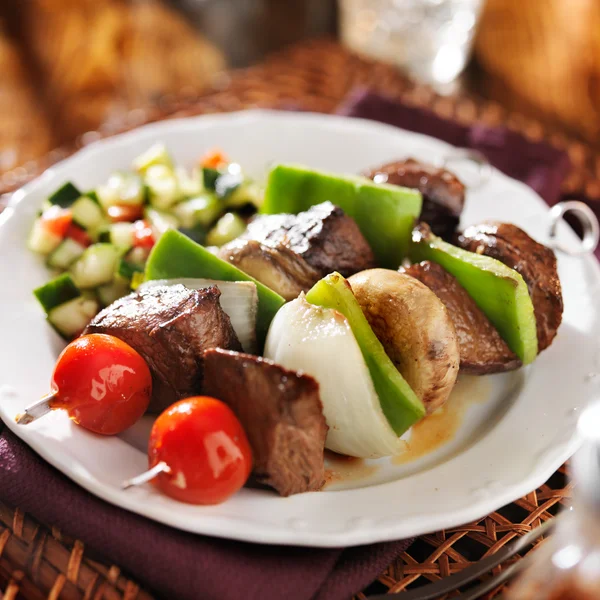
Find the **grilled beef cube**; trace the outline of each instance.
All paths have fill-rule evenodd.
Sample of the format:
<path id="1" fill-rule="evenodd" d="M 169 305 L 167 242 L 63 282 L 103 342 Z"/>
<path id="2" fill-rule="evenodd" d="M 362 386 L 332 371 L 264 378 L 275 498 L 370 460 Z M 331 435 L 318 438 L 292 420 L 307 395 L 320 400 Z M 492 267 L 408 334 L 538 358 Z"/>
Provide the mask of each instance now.
<path id="1" fill-rule="evenodd" d="M 260 215 L 250 222 L 245 233 L 234 241 L 222 247 L 219 256 L 250 274 L 266 285 L 272 287 L 265 279 L 276 280 L 282 277 L 280 272 L 290 270 L 290 279 L 297 282 L 298 293 L 285 293 L 286 286 L 272 288 L 288 299 L 293 299 L 302 291 L 306 291 L 317 281 L 335 270 L 347 277 L 359 271 L 376 266 L 373 252 L 355 222 L 331 202 L 324 202 L 298 214 Z M 252 272 L 245 270 L 244 261 L 252 264 Z M 280 274 L 268 275 L 272 269 L 279 270 Z M 242 242 L 255 242 L 249 246 Z M 299 257 L 294 260 L 292 253 Z"/>
<path id="2" fill-rule="evenodd" d="M 153 382 L 153 393 L 148 412 L 159 413 L 179 399 L 201 393 L 203 380 L 203 351 L 209 348 L 218 347 L 241 350 L 241 345 L 232 327 L 229 317 L 222 309 L 219 302 L 220 292 L 216 286 L 194 291 L 181 285 L 154 287 L 131 294 L 118 300 L 98 314 L 90 323 L 84 333 L 105 333 L 119 338 L 134 348 L 147 362 L 151 370 Z"/>
<path id="3" fill-rule="evenodd" d="M 558 275 L 556 257 L 551 249 L 537 242 L 521 229 L 513 224 L 489 222 L 467 228 L 458 238 L 458 244 L 465 249 L 497 259 L 520 273 L 527 285 L 533 303 L 537 326 L 538 349 L 539 353 L 551 344 L 562 320 L 563 306 L 561 286 Z"/>
<path id="4" fill-rule="evenodd" d="M 429 224 L 433 233 L 443 238 L 448 239 L 453 235 L 458 225 L 465 201 L 465 186 L 454 174 L 449 171 L 410 158 L 390 163 L 366 171 L 364 175 L 377 182 L 402 186 L 419 190 L 423 197 L 423 205 L 420 220 Z"/>
<path id="5" fill-rule="evenodd" d="M 456 279 L 438 264 L 427 261 L 400 269 L 400 271 L 416 278 L 432 290 L 445 305 L 452 320 L 459 340 L 460 356 L 460 370 L 466 373 L 479 375 L 509 371 L 517 368 L 522 365 L 517 357 L 509 348 L 490 321 Z"/>
<path id="6" fill-rule="evenodd" d="M 322 277 L 321 273 L 312 267 L 300 256 L 293 251 L 284 246 L 273 248 L 254 240 L 237 239 L 220 249 L 218 256 L 237 267 L 279 294 L 287 300 L 293 300 L 303 291 L 310 289 L 314 283 Z"/>
<path id="7" fill-rule="evenodd" d="M 324 445 L 328 428 L 323 415 L 318 384 L 312 377 L 288 370 L 267 359 L 251 355 L 217 349 L 205 351 L 205 393 L 227 403 L 240 420 L 247 434 L 253 453 L 253 465 L 254 475 L 257 480 L 274 488 L 283 496 L 320 489 L 324 482 Z"/>

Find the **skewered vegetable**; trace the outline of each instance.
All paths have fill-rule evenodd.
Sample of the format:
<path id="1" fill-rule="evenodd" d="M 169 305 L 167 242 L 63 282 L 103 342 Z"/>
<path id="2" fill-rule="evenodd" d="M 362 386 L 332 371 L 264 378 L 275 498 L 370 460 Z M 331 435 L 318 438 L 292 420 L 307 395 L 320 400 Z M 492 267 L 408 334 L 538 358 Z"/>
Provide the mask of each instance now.
<path id="1" fill-rule="evenodd" d="M 534 309 L 526 284 L 521 275 L 499 261 L 489 257 L 464 250 L 443 241 L 432 234 L 427 225 L 421 224 L 413 230 L 410 252 L 412 262 L 428 260 L 439 264 L 457 279 L 496 328 L 511 349 L 524 364 L 529 364 L 536 358 L 538 347 Z"/>
<path id="2" fill-rule="evenodd" d="M 354 219 L 373 250 L 378 264 L 383 267 L 398 268 L 408 249 L 411 229 L 421 210 L 422 198 L 418 191 L 386 184 L 377 184 L 366 178 L 344 175 L 334 175 L 298 166 L 278 165 L 271 170 L 265 192 L 265 197 L 260 212 L 269 214 L 284 213 L 296 213 L 307 210 L 314 205 L 329 201 L 340 207 L 345 213 Z"/>
<path id="3" fill-rule="evenodd" d="M 206 505 L 221 503 L 240 489 L 248 478 L 252 465 L 252 454 L 246 435 L 239 421 L 229 407 L 217 399 L 204 396 L 188 398 L 175 403 L 161 414 L 154 423 L 150 437 L 148 454 L 149 472 L 124 483 L 125 488 L 150 481 L 165 494 L 181 502 Z"/>
<path id="4" fill-rule="evenodd" d="M 390 360 L 366 319 L 347 281 L 339 273 L 333 273 L 320 281 L 307 293 L 306 300 L 312 304 L 336 310 L 346 317 L 360 348 L 372 378 L 383 412 L 397 435 L 401 435 L 412 425 L 424 416 L 425 410 L 423 404 Z"/>
<path id="5" fill-rule="evenodd" d="M 399 454 L 405 446 L 386 418 L 369 369 L 348 319 L 335 309 L 317 306 L 309 303 L 302 296 L 281 308 L 273 320 L 267 339 L 264 353 L 266 357 L 289 369 L 306 373 L 317 380 L 325 418 L 329 428 L 326 440 L 326 447 L 339 453 L 365 458 L 371 458 Z M 390 369 L 398 373 L 390 361 Z"/>
<path id="6" fill-rule="evenodd" d="M 348 280 L 354 294 L 375 334 L 382 344 L 387 354 L 424 405 L 429 414 L 445 403 L 453 388 L 458 374 L 460 358 L 458 341 L 453 324 L 445 306 L 429 288 L 410 276 L 384 269 L 372 269 L 355 274 Z"/>
<path id="7" fill-rule="evenodd" d="M 27 409 L 16 421 L 20 424 L 27 424 L 51 410 L 64 409 L 75 423 L 93 432 L 105 435 L 115 435 L 132 426 L 144 413 L 148 406 L 152 390 L 152 378 L 147 364 L 133 348 L 115 337 L 99 334 L 82 336 L 68 345 L 58 358 L 52 378 L 52 392 L 40 402 Z"/>
<path id="8" fill-rule="evenodd" d="M 265 286 L 250 277 L 235 267 L 215 256 L 202 246 L 194 242 L 181 233 L 171 229 L 163 235 L 153 249 L 146 265 L 146 280 L 188 278 L 203 278 L 224 281 L 251 281 L 256 284 L 258 296 L 257 333 L 259 344 L 263 343 L 267 333 L 270 322 L 277 311 L 285 302 L 283 298 Z"/>

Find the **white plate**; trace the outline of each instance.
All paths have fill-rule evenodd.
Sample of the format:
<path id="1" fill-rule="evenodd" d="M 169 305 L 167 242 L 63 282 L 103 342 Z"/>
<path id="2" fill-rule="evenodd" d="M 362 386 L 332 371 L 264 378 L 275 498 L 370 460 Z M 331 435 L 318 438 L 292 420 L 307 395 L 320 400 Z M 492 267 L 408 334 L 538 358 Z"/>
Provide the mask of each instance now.
<path id="1" fill-rule="evenodd" d="M 0 274 L 2 306 L 0 313 L 0 415 L 12 430 L 48 461 L 86 489 L 109 502 L 177 528 L 199 533 L 256 542 L 321 546 L 347 546 L 401 538 L 455 526 L 484 516 L 542 484 L 576 450 L 575 424 L 579 409 L 599 391 L 597 381 L 589 375 L 598 372 L 600 324 L 597 309 L 600 269 L 593 258 L 558 257 L 565 302 L 564 320 L 555 343 L 530 367 L 511 374 L 461 381 L 454 405 L 466 407 L 454 437 L 431 454 L 403 466 L 385 460 L 373 468 L 362 467 L 362 475 L 333 485 L 324 491 L 282 498 L 265 490 L 245 489 L 221 506 L 197 507 L 177 503 L 147 487 L 121 492 L 119 482 L 146 469 L 144 448 L 147 422 L 121 438 L 100 438 L 72 425 L 65 415 L 57 412 L 26 427 L 17 427 L 13 420 L 16 414 L 47 391 L 53 365 L 62 344 L 47 324 L 30 290 L 49 278 L 41 261 L 26 250 L 24 241 L 43 199 L 67 179 L 84 188 L 93 187 L 115 170 L 122 169 L 156 140 L 165 142 L 178 162 L 190 165 L 206 150 L 218 145 L 255 175 L 261 175 L 273 161 L 293 161 L 333 171 L 350 173 L 408 155 L 430 161 L 441 159 L 452 147 L 436 140 L 376 123 L 333 116 L 268 112 L 248 112 L 162 122 L 92 145 L 59 164 L 15 195 L 10 207 L 0 217 Z M 490 218 L 516 223 L 542 242 L 548 242 L 548 209 L 530 189 L 494 170 L 488 183 L 469 194 L 463 225 Z M 574 242 L 574 233 L 563 223 L 557 233 L 563 241 Z"/>

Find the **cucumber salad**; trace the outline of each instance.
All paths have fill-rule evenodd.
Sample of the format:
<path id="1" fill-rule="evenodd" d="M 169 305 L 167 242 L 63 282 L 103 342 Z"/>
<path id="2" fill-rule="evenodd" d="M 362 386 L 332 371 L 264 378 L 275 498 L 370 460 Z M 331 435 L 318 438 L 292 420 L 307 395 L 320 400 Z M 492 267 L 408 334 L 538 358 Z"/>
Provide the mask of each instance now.
<path id="1" fill-rule="evenodd" d="M 255 213 L 262 200 L 263 193 L 260 186 L 245 176 L 239 164 L 229 161 L 221 151 L 215 150 L 203 156 L 191 170 L 176 165 L 163 144 L 157 144 L 133 161 L 130 171 L 116 172 L 94 189 L 83 191 L 68 181 L 47 199 L 33 225 L 28 241 L 29 249 L 44 256 L 54 278 L 34 292 L 47 314 L 49 322 L 62 337 L 69 340 L 78 335 L 99 311 L 136 288 L 142 281 L 147 258 L 158 239 L 169 229 L 178 230 L 196 242 L 217 247 L 227 243 L 245 231 L 247 219 Z"/>

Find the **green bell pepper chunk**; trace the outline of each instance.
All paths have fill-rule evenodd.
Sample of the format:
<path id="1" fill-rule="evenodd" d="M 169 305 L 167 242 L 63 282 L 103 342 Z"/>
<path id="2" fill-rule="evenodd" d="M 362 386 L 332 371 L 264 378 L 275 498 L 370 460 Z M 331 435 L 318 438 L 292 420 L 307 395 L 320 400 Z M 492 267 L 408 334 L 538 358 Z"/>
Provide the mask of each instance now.
<path id="1" fill-rule="evenodd" d="M 419 226 L 413 230 L 409 256 L 413 262 L 427 260 L 437 263 L 456 278 L 496 328 L 509 347 L 519 358 L 523 364 L 529 364 L 535 359 L 538 350 L 535 315 L 532 302 L 526 284 L 521 275 L 501 262 L 490 257 L 470 252 L 447 243 L 431 233 L 427 227 Z"/>
<path id="2" fill-rule="evenodd" d="M 146 264 L 145 280 L 185 278 L 202 278 L 226 281 L 251 281 L 256 284 L 258 296 L 257 329 L 257 338 L 260 343 L 264 342 L 270 324 L 275 314 L 285 302 L 281 296 L 235 267 L 219 258 L 177 230 L 170 229 L 163 234 L 153 248 Z"/>
<path id="3" fill-rule="evenodd" d="M 384 414 L 396 434 L 400 436 L 415 423 L 425 416 L 425 407 L 409 385 L 394 365 L 371 328 L 347 281 L 338 273 L 332 273 L 315 284 L 306 295 L 306 299 L 309 303 L 326 308 L 335 309 L 344 315 L 348 321 L 359 346 L 370 374 Z"/>
<path id="4" fill-rule="evenodd" d="M 302 212 L 314 205 L 329 201 L 343 209 L 345 213 L 354 219 L 374 252 L 378 265 L 387 268 L 397 268 L 407 252 L 412 228 L 421 211 L 422 199 L 420 192 L 403 187 L 385 184 L 378 184 L 366 178 L 347 175 L 335 175 L 321 172 L 302 167 L 282 164 L 274 167 L 269 174 L 264 201 L 259 212 L 269 214 Z"/>

